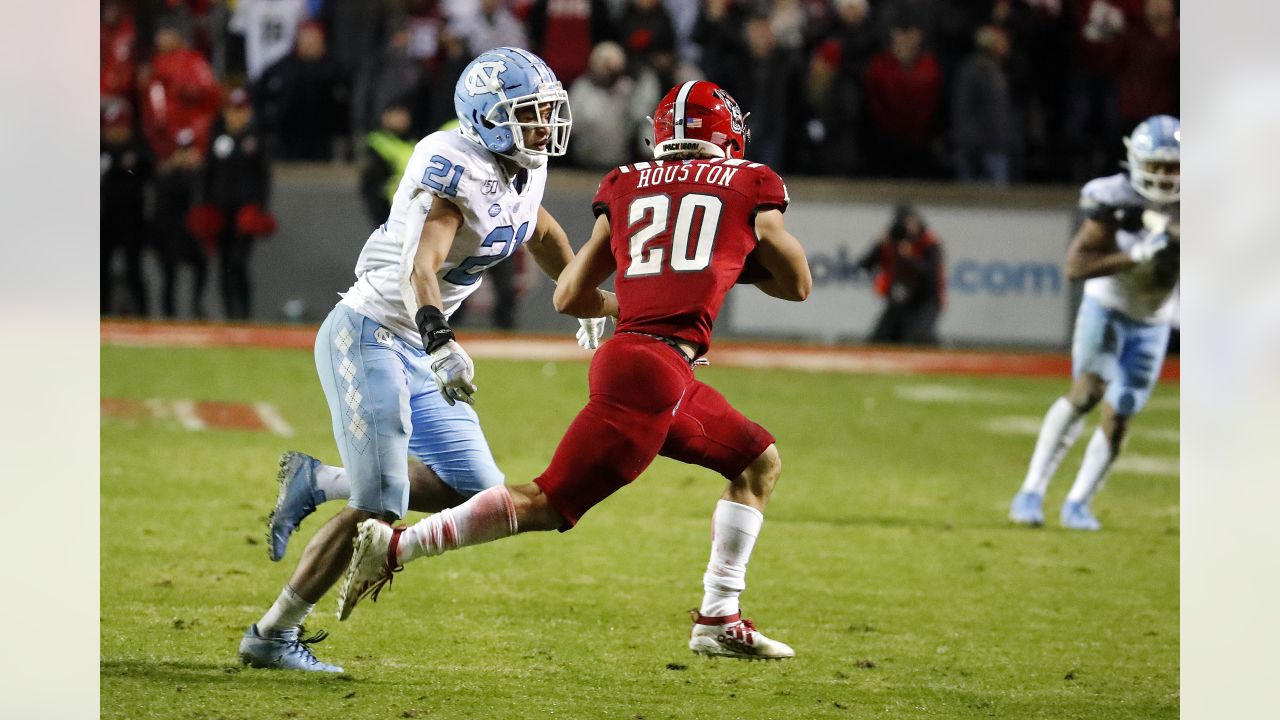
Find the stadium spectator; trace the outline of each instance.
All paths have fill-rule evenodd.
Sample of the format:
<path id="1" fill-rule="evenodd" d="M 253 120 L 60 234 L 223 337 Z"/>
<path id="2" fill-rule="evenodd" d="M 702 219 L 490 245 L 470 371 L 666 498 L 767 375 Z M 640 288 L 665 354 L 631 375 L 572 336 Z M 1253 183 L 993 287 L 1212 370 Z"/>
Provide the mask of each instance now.
<path id="1" fill-rule="evenodd" d="M 741 88 L 733 86 L 734 75 L 741 70 L 744 59 L 748 54 L 745 25 L 749 15 L 746 3 L 735 0 L 709 0 L 703 4 L 692 34 L 693 41 L 701 47 L 701 66 L 708 78 L 723 86 L 737 97 Z"/>
<path id="2" fill-rule="evenodd" d="M 424 91 L 418 95 L 418 104 L 414 107 L 415 127 L 416 135 L 429 134 L 447 124 L 456 122 L 456 115 L 453 110 L 453 100 L 457 79 L 475 55 L 482 51 L 472 52 L 463 37 L 454 32 L 450 25 L 443 25 L 438 37 L 439 47 L 436 59 L 428 75 Z M 423 116 L 423 122 L 418 122 L 418 116 Z"/>
<path id="3" fill-rule="evenodd" d="M 339 66 L 327 53 L 324 31 L 318 22 L 307 22 L 299 28 L 294 52 L 267 69 L 251 92 L 263 95 L 258 105 L 266 111 L 261 119 L 282 159 L 294 160 L 327 161 L 333 159 L 335 139 L 346 128 L 348 91 Z"/>
<path id="4" fill-rule="evenodd" d="M 846 72 L 848 67 L 843 61 L 843 48 L 838 40 L 828 39 L 818 46 L 810 58 L 805 90 L 805 105 L 807 109 L 803 141 L 793 149 L 793 167 L 804 172 L 822 174 L 851 175 L 857 162 L 857 124 L 861 116 L 859 78 Z"/>
<path id="5" fill-rule="evenodd" d="M 238 88 L 230 92 L 206 157 L 203 178 L 203 202 L 216 208 L 225 220 L 215 246 L 219 260 L 219 278 L 225 318 L 241 320 L 252 316 L 249 260 L 254 240 L 268 234 L 273 221 L 267 221 L 264 228 L 271 183 L 269 162 L 261 135 L 253 122 L 253 112 L 249 97 L 244 89 Z"/>
<path id="6" fill-rule="evenodd" d="M 890 46 L 872 58 L 866 77 L 866 97 L 870 128 L 869 158 L 876 173 L 893 177 L 918 177 L 932 175 L 936 165 L 931 147 L 942 84 L 941 70 L 934 56 L 923 47 L 924 33 L 919 25 L 900 25 L 890 29 Z"/>
<path id="7" fill-rule="evenodd" d="M 136 95 L 137 51 L 137 35 L 134 17 L 129 12 L 124 0 L 105 0 L 101 7 L 100 40 L 100 94 L 104 109 L 109 103 L 122 101 L 131 102 Z"/>
<path id="8" fill-rule="evenodd" d="M 348 85 L 352 85 L 367 59 L 377 56 L 386 45 L 391 32 L 403 26 L 403 18 L 398 16 L 395 7 L 397 0 L 324 0 L 315 16 L 325 28 L 329 52 L 339 66 Z M 354 132 L 362 132 L 371 126 L 367 125 L 356 128 Z M 375 112 L 383 105 L 374 105 Z"/>
<path id="9" fill-rule="evenodd" d="M 1142 0 L 1081 0 L 1073 5 L 1073 47 L 1068 84 L 1068 98 L 1064 130 L 1071 160 L 1072 179 L 1082 181 L 1100 174 L 1104 168 L 1112 168 L 1120 158 L 1118 150 L 1113 148 L 1126 129 L 1120 119 L 1115 78 L 1115 54 L 1112 50 L 1115 42 L 1123 33 L 1128 17 L 1136 17 Z"/>
<path id="10" fill-rule="evenodd" d="M 606 40 L 617 40 L 613 19 L 607 0 L 581 0 L 573 2 L 564 2 L 557 0 L 536 0 L 527 18 L 530 39 L 535 50 L 546 62 L 565 86 L 571 86 L 573 81 L 587 70 L 590 53 L 596 43 Z"/>
<path id="11" fill-rule="evenodd" d="M 177 293 L 179 274 L 183 267 L 190 266 L 192 277 L 190 314 L 199 319 L 207 316 L 204 298 L 208 265 L 207 250 L 188 226 L 188 215 L 195 203 L 201 168 L 201 151 L 197 144 L 197 133 L 189 127 L 179 130 L 168 144 L 173 148 L 170 154 L 159 162 L 156 186 L 155 212 L 153 226 L 161 263 L 162 277 L 162 309 L 166 317 L 174 318 L 179 316 Z M 203 228 L 195 230 L 203 233 Z"/>
<path id="12" fill-rule="evenodd" d="M 701 57 L 701 48 L 693 41 L 693 35 L 699 16 L 702 3 L 697 0 L 664 0 L 664 6 L 671 19 L 674 32 L 677 57 L 678 64 L 698 68 Z"/>
<path id="13" fill-rule="evenodd" d="M 391 101 L 382 112 L 379 129 L 369 132 L 365 140 L 365 150 L 360 182 L 360 194 L 371 226 L 381 225 L 389 216 L 392 201 L 416 144 L 412 136 L 412 117 L 409 103 L 401 101 Z"/>
<path id="14" fill-rule="evenodd" d="M 146 244 L 147 226 L 144 210 L 145 198 L 154 175 L 149 149 L 135 134 L 131 109 L 125 101 L 117 99 L 108 103 L 103 111 L 100 157 L 100 268 L 101 274 L 100 297 L 100 311 L 102 315 L 122 314 L 146 317 L 149 313 L 150 303 L 142 265 L 142 251 Z M 117 253 L 123 253 L 128 303 L 120 308 L 115 302 L 115 261 Z"/>
<path id="15" fill-rule="evenodd" d="M 961 64 L 954 83 L 951 122 L 956 177 L 964 182 L 986 181 L 1000 188 L 1009 184 L 1011 157 L 1018 139 L 1009 80 L 1002 65 L 1009 53 L 1009 39 L 1001 29 L 988 25 L 979 28 L 975 35 L 975 52 Z"/>
<path id="16" fill-rule="evenodd" d="M 1025 157 L 1021 178 L 1038 181 L 1067 179 L 1064 170 L 1072 164 L 1065 156 L 1067 149 L 1064 139 L 1064 123 L 1066 112 L 1067 80 L 1071 63 L 1071 35 L 1067 15 L 1063 13 L 1061 0 L 1029 0 L 1024 22 L 1015 38 L 1014 49 L 1023 48 L 1026 52 L 1026 105 L 1021 124 Z"/>
<path id="17" fill-rule="evenodd" d="M 722 395 L 694 378 L 693 367 L 709 347 L 712 322 L 728 290 L 741 275 L 747 252 L 762 248 L 760 290 L 783 300 L 804 301 L 813 285 L 802 245 L 784 228 L 782 214 L 788 202 L 782 181 L 766 166 L 746 165 L 731 189 L 674 176 L 652 180 L 647 173 L 614 170 L 604 178 L 593 202 L 598 219 L 579 255 L 560 273 L 554 299 L 558 311 L 584 319 L 605 313 L 621 319 L 616 334 L 595 354 L 590 371 L 590 400 L 567 429 L 547 470 L 529 483 L 510 487 L 498 482 L 467 501 L 408 527 L 394 528 L 379 517 L 361 521 L 351 561 L 339 591 L 339 618 L 345 619 L 360 599 L 381 590 L 401 566 L 413 560 L 534 531 L 571 530 L 589 510 L 636 479 L 659 454 L 718 472 L 729 481 L 712 515 L 712 544 L 701 605 L 693 611 L 688 648 L 698 654 L 745 659 L 784 659 L 796 655 L 790 647 L 766 636 L 740 614 L 739 598 L 746 585 L 746 571 L 781 464 L 773 436 L 732 407 Z M 745 140 L 744 113 L 715 84 L 688 82 L 669 90 L 655 112 L 655 159 L 679 160 L 691 175 L 716 168 L 707 159 L 740 159 Z M 615 251 L 611 235 L 629 233 L 636 204 L 647 204 L 651 217 L 684 216 L 683 208 L 715 208 L 720 226 L 714 255 L 709 245 L 692 260 L 679 251 L 685 238 L 661 229 L 646 257 Z M 616 271 L 618 296 L 597 288 Z"/>
<path id="18" fill-rule="evenodd" d="M 294 45 L 298 29 L 307 16 L 308 0 L 238 0 L 228 25 L 229 31 L 244 37 L 246 75 L 250 83 L 257 82 L 266 70 L 287 56 Z"/>
<path id="19" fill-rule="evenodd" d="M 155 52 L 148 66 L 142 70 L 143 111 L 142 116 L 144 132 L 157 159 L 163 163 L 176 149 L 176 139 L 181 131 L 190 131 L 197 156 L 206 147 L 211 127 L 222 101 L 222 90 L 206 60 L 188 45 L 186 25 L 176 16 L 168 16 L 161 20 L 154 34 Z"/>
<path id="20" fill-rule="evenodd" d="M 619 40 L 626 50 L 630 61 L 641 67 L 650 68 L 657 74 L 660 87 L 667 87 L 674 83 L 677 57 L 675 30 L 671 17 L 663 6 L 661 0 L 630 0 L 618 22 Z"/>
<path id="21" fill-rule="evenodd" d="M 945 304 L 945 277 L 940 239 L 927 228 L 921 215 L 909 204 L 901 204 L 896 208 L 891 225 L 857 264 L 863 271 L 875 271 L 874 285 L 876 292 L 884 298 L 885 306 L 868 340 L 877 343 L 937 344 L 936 325 Z"/>
<path id="22" fill-rule="evenodd" d="M 509 0 L 481 0 L 477 12 L 466 15 L 450 25 L 453 33 L 464 39 L 471 54 L 498 47 L 528 47 L 528 41 L 524 26 L 511 10 Z"/>
<path id="23" fill-rule="evenodd" d="M 839 42 L 841 53 L 841 74 L 860 81 L 866 71 L 870 59 L 879 49 L 881 43 L 875 16 L 868 0 L 835 0 L 836 13 L 830 37 Z"/>
<path id="24" fill-rule="evenodd" d="M 434 63 L 439 51 L 439 36 L 445 25 L 445 20 L 441 12 L 437 0 L 405 0 L 404 5 L 406 25 L 410 32 L 409 54 L 428 66 Z"/>
<path id="25" fill-rule="evenodd" d="M 1148 117 L 1165 114 L 1178 115 L 1179 93 L 1178 71 L 1180 52 L 1179 31 L 1172 0 L 1145 0 L 1144 17 L 1139 21 L 1130 23 L 1118 43 L 1117 51 L 1119 55 L 1117 74 L 1118 108 L 1122 123 L 1126 126 L 1135 125 Z"/>
<path id="26" fill-rule="evenodd" d="M 799 59 L 795 51 L 777 46 L 769 16 L 759 13 L 747 20 L 744 27 L 748 53 L 745 59 L 739 58 L 731 76 L 724 79 L 724 89 L 740 102 L 743 110 L 751 114 L 752 133 L 745 154 L 751 160 L 775 167 L 785 167 L 785 151 L 790 115 L 794 110 L 792 98 L 800 99 L 794 84 L 800 79 Z"/>
<path id="27" fill-rule="evenodd" d="M 570 156 L 577 165 L 605 168 L 624 164 L 629 160 L 637 123 L 633 121 L 632 103 L 636 82 L 626 75 L 626 54 L 617 43 L 607 41 L 599 44 L 592 50 L 588 73 L 574 81 L 569 93 L 574 119 L 574 141 L 570 149 Z"/>
<path id="28" fill-rule="evenodd" d="M 394 26 L 390 32 L 385 47 L 367 58 L 357 75 L 352 94 L 352 123 L 354 132 L 366 134 L 380 127 L 383 110 L 394 102 L 406 102 L 410 109 L 418 109 L 419 98 L 425 94 L 425 73 L 423 64 L 409 55 L 410 30 L 402 23 Z"/>

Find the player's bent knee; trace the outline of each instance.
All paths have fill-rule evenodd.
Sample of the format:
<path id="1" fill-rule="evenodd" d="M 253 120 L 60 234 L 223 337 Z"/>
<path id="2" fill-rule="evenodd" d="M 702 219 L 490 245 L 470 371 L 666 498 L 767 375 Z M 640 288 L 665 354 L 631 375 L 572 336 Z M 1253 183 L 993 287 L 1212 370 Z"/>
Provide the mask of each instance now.
<path id="1" fill-rule="evenodd" d="M 533 483 L 508 488 L 514 505 L 519 532 L 557 530 L 565 525 L 566 520 L 551 503 L 549 497 L 540 487 Z"/>
<path id="2" fill-rule="evenodd" d="M 780 456 L 775 444 L 770 444 L 748 467 L 739 477 L 734 479 L 733 483 L 743 485 L 750 493 L 757 495 L 769 495 L 781 473 L 782 463 Z"/>
<path id="3" fill-rule="evenodd" d="M 1068 399 L 1077 410 L 1082 413 L 1090 411 L 1103 399 L 1106 389 L 1106 383 L 1100 378 L 1090 375 L 1085 375 L 1077 379 L 1072 385 Z"/>

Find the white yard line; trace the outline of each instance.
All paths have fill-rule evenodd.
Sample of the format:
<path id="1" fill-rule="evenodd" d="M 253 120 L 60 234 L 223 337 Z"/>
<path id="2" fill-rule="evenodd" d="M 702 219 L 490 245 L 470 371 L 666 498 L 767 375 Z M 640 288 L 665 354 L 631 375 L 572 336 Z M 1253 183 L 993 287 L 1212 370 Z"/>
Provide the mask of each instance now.
<path id="1" fill-rule="evenodd" d="M 942 384 L 903 384 L 894 387 L 894 393 L 898 398 L 914 402 L 925 403 L 986 404 L 1000 405 L 1028 402 L 1030 398 L 1026 395 L 1014 392 L 978 389 Z"/>
<path id="2" fill-rule="evenodd" d="M 201 431 L 206 429 L 206 426 L 196 410 L 194 401 L 188 400 L 174 400 L 169 403 L 175 417 L 184 429 L 191 431 Z"/>
<path id="3" fill-rule="evenodd" d="M 253 408 L 266 427 L 275 434 L 285 437 L 293 437 L 294 429 L 283 417 L 278 408 L 271 404 L 263 402 L 253 403 Z"/>

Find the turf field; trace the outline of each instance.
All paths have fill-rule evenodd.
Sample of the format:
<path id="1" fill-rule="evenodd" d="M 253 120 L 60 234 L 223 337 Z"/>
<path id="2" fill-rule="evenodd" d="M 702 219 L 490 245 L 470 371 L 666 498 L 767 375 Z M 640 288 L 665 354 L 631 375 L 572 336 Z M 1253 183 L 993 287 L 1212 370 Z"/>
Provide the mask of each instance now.
<path id="1" fill-rule="evenodd" d="M 1137 422 L 1125 456 L 1095 506 L 1105 530 L 1095 535 L 1058 530 L 1056 516 L 1086 443 L 1080 441 L 1049 491 L 1046 529 L 1026 530 L 1005 523 L 1007 504 L 1022 478 L 1040 417 L 1066 380 L 795 373 L 710 367 L 698 373 L 777 435 L 785 469 L 751 564 L 743 605 L 763 630 L 796 647 L 797 659 L 771 664 L 701 659 L 687 651 L 688 610 L 698 604 L 708 549 L 709 515 L 723 481 L 707 472 L 660 458 L 640 480 L 591 512 L 572 533 L 527 536 L 414 563 L 375 604 L 363 603 L 349 622 L 337 623 L 330 593 L 308 625 L 333 632 L 316 654 L 348 669 L 342 678 L 242 669 L 234 656 L 240 636 L 278 594 L 308 537 L 338 505 L 326 505 L 305 524 L 283 563 L 269 563 L 262 539 L 279 452 L 296 448 L 334 459 L 328 416 L 308 351 L 259 349 L 156 349 L 103 346 L 101 357 L 101 713 L 105 718 L 869 718 L 1176 718 L 1179 712 L 1178 384 L 1165 383 Z M 478 408 L 499 464 L 514 484 L 540 472 L 573 413 L 585 402 L 586 362 L 525 362 L 477 361 Z M 198 401 L 271 405 L 265 422 L 244 422 L 237 405 L 203 407 Z"/>

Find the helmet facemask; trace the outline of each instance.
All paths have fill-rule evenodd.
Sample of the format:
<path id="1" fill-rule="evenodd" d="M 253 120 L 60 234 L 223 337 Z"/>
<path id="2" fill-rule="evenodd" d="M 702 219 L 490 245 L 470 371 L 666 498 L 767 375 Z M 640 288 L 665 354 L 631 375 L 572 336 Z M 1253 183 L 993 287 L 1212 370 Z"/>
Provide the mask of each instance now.
<path id="1" fill-rule="evenodd" d="M 1136 192 L 1149 200 L 1159 203 L 1171 203 L 1178 202 L 1180 198 L 1180 159 L 1176 156 L 1165 158 L 1159 157 L 1160 153 L 1139 159 L 1131 149 L 1128 154 L 1127 166 L 1131 184 Z"/>
<path id="2" fill-rule="evenodd" d="M 566 152 L 572 125 L 571 111 L 566 93 L 559 82 L 541 85 L 537 93 L 513 98 L 505 98 L 491 108 L 484 120 L 494 127 L 508 128 L 511 133 L 513 144 L 510 150 L 499 154 L 514 161 L 523 168 L 531 169 L 543 166 L 547 158 L 563 156 Z M 548 130 L 547 142 L 544 148 L 525 146 L 525 130 Z M 549 116 L 544 120 L 541 110 L 549 105 Z M 524 122 L 518 118 L 522 115 L 528 117 Z"/>

